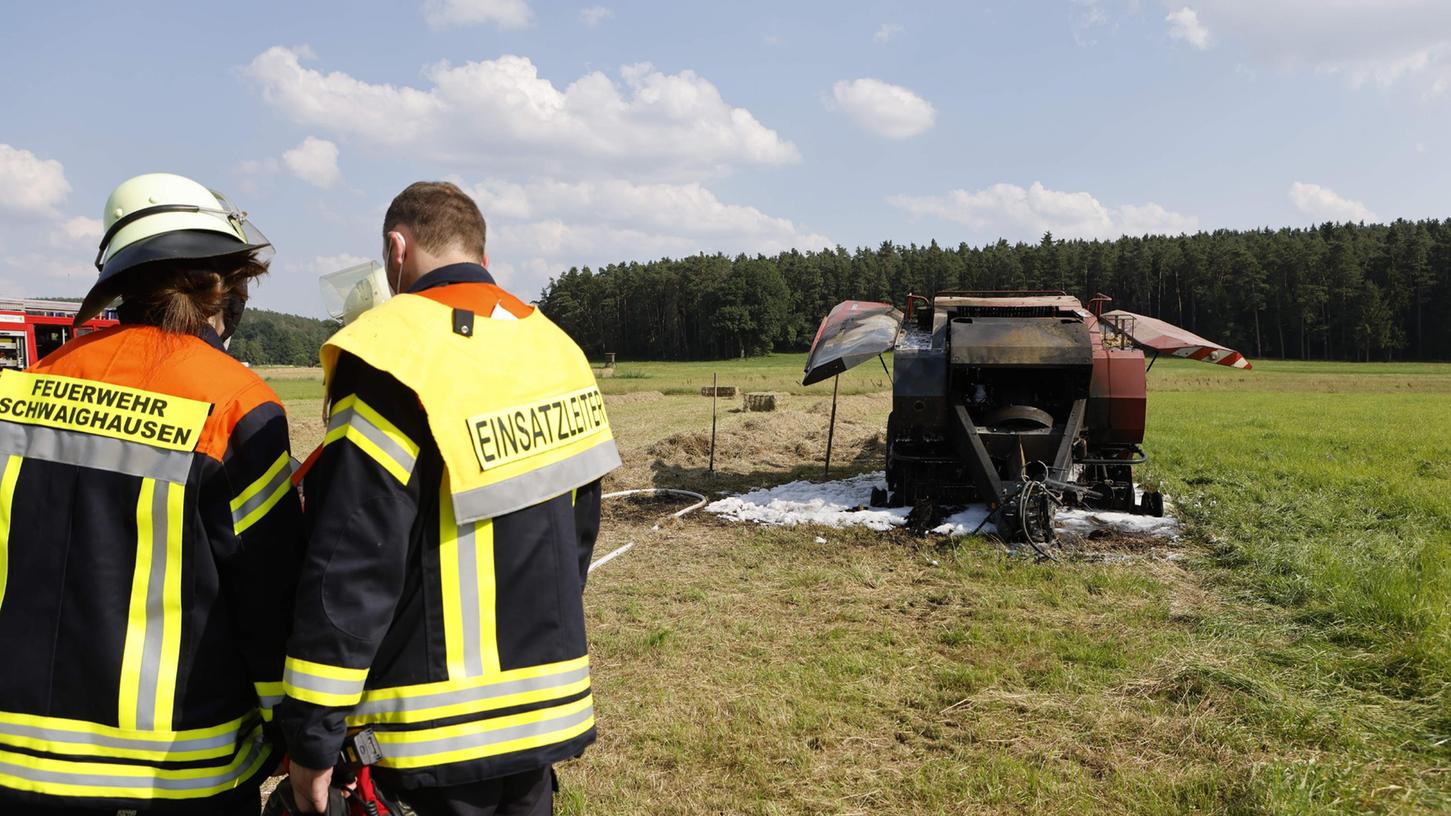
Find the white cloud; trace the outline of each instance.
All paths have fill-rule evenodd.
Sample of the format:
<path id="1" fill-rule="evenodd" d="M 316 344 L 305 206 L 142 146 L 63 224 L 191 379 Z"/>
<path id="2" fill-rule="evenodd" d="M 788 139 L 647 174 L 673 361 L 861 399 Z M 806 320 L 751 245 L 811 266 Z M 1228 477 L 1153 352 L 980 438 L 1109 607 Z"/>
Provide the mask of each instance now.
<path id="1" fill-rule="evenodd" d="M 303 266 L 305 273 L 314 277 L 338 271 L 374 260 L 381 263 L 381 259 L 371 259 L 347 253 L 341 253 L 335 255 L 317 256 Z M 382 247 L 382 242 L 380 237 L 378 246 Z"/>
<path id="2" fill-rule="evenodd" d="M 423 7 L 424 16 L 429 25 L 435 29 L 491 23 L 503 29 L 514 29 L 526 27 L 532 22 L 532 12 L 526 0 L 425 0 Z"/>
<path id="3" fill-rule="evenodd" d="M 1109 15 L 1103 5 L 1104 0 L 1070 0 L 1070 4 L 1073 8 L 1072 19 L 1072 34 L 1075 41 L 1079 46 L 1091 46 L 1096 44 L 1096 31 L 1109 23 Z"/>
<path id="4" fill-rule="evenodd" d="M 1169 25 L 1169 36 L 1174 39 L 1184 41 L 1198 50 L 1206 50 L 1210 43 L 1210 33 L 1208 29 L 1199 19 L 1197 14 L 1193 8 L 1186 6 L 1167 15 L 1165 20 Z"/>
<path id="5" fill-rule="evenodd" d="M 1451 4 L 1440 0 L 1197 0 L 1195 8 L 1198 17 L 1221 39 L 1244 42 L 1257 60 L 1283 69 L 1304 69 L 1342 77 L 1353 86 L 1372 84 L 1388 87 L 1413 80 L 1432 94 L 1451 86 Z"/>
<path id="6" fill-rule="evenodd" d="M 748 110 L 726 104 L 715 85 L 689 70 L 667 75 L 644 63 L 622 67 L 617 81 L 596 70 L 561 89 L 539 75 L 537 67 L 526 57 L 506 55 L 494 60 L 453 65 L 443 62 L 426 69 L 427 89 L 364 82 L 341 72 L 325 73 L 302 66 L 301 60 L 313 58 L 309 50 L 278 47 L 260 53 L 244 71 L 260 87 L 263 99 L 298 124 L 326 129 L 392 148 L 405 148 L 428 160 L 531 167 L 532 172 L 556 172 L 567 166 L 579 172 L 605 173 L 624 167 L 663 176 L 722 172 L 737 164 L 779 165 L 800 160 L 795 146 L 761 124 Z"/>
<path id="7" fill-rule="evenodd" d="M 838 81 L 832 88 L 832 103 L 863 128 L 877 135 L 891 139 L 905 139 L 918 135 L 931 127 L 935 122 L 936 110 L 930 103 L 909 89 L 872 78 L 862 78 L 849 81 Z"/>
<path id="8" fill-rule="evenodd" d="M 71 187 L 65 176 L 62 163 L 52 159 L 43 159 L 27 150 L 0 143 L 0 210 L 23 215 L 54 217 L 58 215 L 57 207 L 69 194 Z"/>
<path id="9" fill-rule="evenodd" d="M 902 33 L 904 29 L 901 25 L 894 23 L 882 23 L 873 35 L 873 40 L 878 43 L 885 43 L 891 40 L 897 34 Z"/>
<path id="10" fill-rule="evenodd" d="M 1198 218 L 1171 211 L 1154 202 L 1143 205 L 1122 205 L 1116 208 L 1112 212 L 1115 229 L 1124 235 L 1175 235 L 1196 232 L 1199 228 Z"/>
<path id="11" fill-rule="evenodd" d="M 291 172 L 300 179 L 320 188 L 329 188 L 337 184 L 341 179 L 341 173 L 338 166 L 339 149 L 334 142 L 309 136 L 301 143 L 283 154 L 283 161 Z"/>
<path id="12" fill-rule="evenodd" d="M 1168 210 L 1157 204 L 1128 205 L 1112 208 L 1105 206 L 1089 193 L 1054 191 L 1035 181 L 1029 188 L 1002 182 L 976 192 L 960 189 L 936 196 L 889 196 L 888 203 L 916 217 L 933 217 L 962 224 L 984 237 L 1030 240 L 1049 230 L 1059 238 L 1112 238 L 1127 234 L 1174 234 L 1198 230 L 1197 218 Z"/>
<path id="13" fill-rule="evenodd" d="M 10 272 L 10 280 L 21 282 L 18 288 L 5 292 L 4 296 L 62 296 L 83 296 L 95 281 L 97 271 L 87 258 L 83 260 L 80 253 L 52 253 L 33 251 L 0 257 L 0 268 Z M 95 247 L 90 247 L 90 255 L 94 255 Z"/>
<path id="14" fill-rule="evenodd" d="M 680 257 L 700 252 L 773 253 L 792 248 L 820 248 L 833 245 L 829 237 L 809 231 L 788 219 L 768 215 L 755 207 L 725 203 L 700 183 L 641 183 L 620 179 L 569 182 L 545 179 L 521 183 L 490 179 L 463 187 L 477 200 L 490 226 L 489 253 L 496 272 L 507 275 L 521 295 L 532 296 L 549 278 L 572 266 L 593 265 L 666 256 Z"/>
<path id="15" fill-rule="evenodd" d="M 99 241 L 103 233 L 101 220 L 81 216 L 77 216 L 68 219 L 60 225 L 60 230 L 68 239 L 78 241 L 92 240 Z"/>
<path id="16" fill-rule="evenodd" d="M 1316 184 L 1296 181 L 1289 188 L 1288 195 L 1291 202 L 1301 212 L 1318 220 L 1340 222 L 1374 222 L 1379 220 L 1376 214 L 1361 202 L 1344 198 L 1330 189 Z"/>
<path id="17" fill-rule="evenodd" d="M 243 160 L 238 163 L 237 168 L 238 173 L 245 176 L 256 176 L 271 175 L 277 173 L 279 169 L 279 165 L 276 159 L 269 158 L 260 160 Z"/>
<path id="18" fill-rule="evenodd" d="M 93 254 L 103 234 L 102 223 L 99 219 L 80 216 L 76 216 L 58 222 L 49 230 L 48 243 L 53 248 L 65 250 L 79 258 L 88 252 Z"/>
<path id="19" fill-rule="evenodd" d="M 607 7 L 601 6 L 591 6 L 581 10 L 579 14 L 580 21 L 586 26 L 590 28 L 594 28 L 598 26 L 608 19 L 614 16 L 613 10 Z"/>

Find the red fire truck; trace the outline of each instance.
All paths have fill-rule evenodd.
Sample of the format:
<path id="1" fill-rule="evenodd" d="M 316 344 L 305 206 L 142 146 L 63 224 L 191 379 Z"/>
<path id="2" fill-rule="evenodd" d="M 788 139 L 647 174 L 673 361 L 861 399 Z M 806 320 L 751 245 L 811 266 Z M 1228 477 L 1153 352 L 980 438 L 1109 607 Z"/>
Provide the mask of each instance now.
<path id="1" fill-rule="evenodd" d="M 55 350 L 73 337 L 118 324 L 114 309 L 108 309 L 79 327 L 73 327 L 72 323 L 80 304 L 76 302 L 30 299 L 0 298 L 0 369 L 10 368 L 23 369 Z"/>

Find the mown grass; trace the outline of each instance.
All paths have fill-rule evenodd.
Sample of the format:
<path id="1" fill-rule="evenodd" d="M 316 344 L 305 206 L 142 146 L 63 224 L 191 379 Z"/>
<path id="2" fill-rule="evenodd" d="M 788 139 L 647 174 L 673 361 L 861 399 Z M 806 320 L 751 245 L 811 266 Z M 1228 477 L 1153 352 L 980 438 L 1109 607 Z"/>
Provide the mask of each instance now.
<path id="1" fill-rule="evenodd" d="M 603 737 L 582 762 L 565 766 L 565 813 L 591 813 L 1441 813 L 1451 809 L 1451 701 L 1448 691 L 1448 549 L 1451 453 L 1441 427 L 1451 416 L 1451 366 L 1259 363 L 1251 373 L 1162 359 L 1150 374 L 1150 477 L 1170 491 L 1192 531 L 1173 562 L 1149 557 L 1110 563 L 1033 564 L 970 541 L 948 546 L 894 535 L 732 527 L 697 520 L 660 535 L 616 518 L 602 547 L 628 539 L 644 543 L 595 577 L 588 595 Z M 829 385 L 791 387 L 801 362 L 787 356 L 740 366 L 641 364 L 643 390 L 691 394 L 714 367 L 724 384 L 751 383 L 750 389 L 824 394 Z M 675 427 L 682 420 L 631 405 L 630 421 Z M 659 413 L 699 408 L 665 399 Z"/>
<path id="2" fill-rule="evenodd" d="M 1171 551 L 1046 565 L 1003 554 L 986 542 L 925 540 L 899 534 L 733 526 L 698 517 L 652 530 L 663 509 L 610 504 L 599 553 L 632 540 L 639 546 L 592 576 L 586 595 L 601 738 L 582 760 L 561 766 L 563 813 L 1005 813 L 1278 814 L 1451 812 L 1451 447 L 1451 366 L 1258 362 L 1251 373 L 1164 359 L 1151 371 L 1147 478 L 1163 484 L 1188 525 L 1189 536 Z M 825 397 L 831 383 L 800 388 L 800 355 L 700 364 L 622 363 L 604 391 L 694 394 L 718 371 L 721 384 Z M 640 462 L 644 447 L 670 432 L 709 430 L 708 401 L 680 398 L 630 403 L 612 411 L 628 464 Z M 881 394 L 886 377 L 865 364 L 842 378 L 842 393 Z M 315 390 L 281 381 L 278 388 L 299 388 L 294 416 L 316 413 Z"/>

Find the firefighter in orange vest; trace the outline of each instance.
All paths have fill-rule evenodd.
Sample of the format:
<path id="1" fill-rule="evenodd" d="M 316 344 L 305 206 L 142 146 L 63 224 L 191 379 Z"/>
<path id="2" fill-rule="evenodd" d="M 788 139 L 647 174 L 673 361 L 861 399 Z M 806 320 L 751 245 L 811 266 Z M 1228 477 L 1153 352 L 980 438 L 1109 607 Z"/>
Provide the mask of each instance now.
<path id="1" fill-rule="evenodd" d="M 149 174 L 126 181 L 110 195 L 104 214 L 105 233 L 96 262 L 101 275 L 74 319 L 78 326 L 118 297 L 121 325 L 80 337 L 47 356 L 29 370 L 0 373 L 0 667 L 0 814 L 256 814 L 259 783 L 280 759 L 263 732 L 281 692 L 285 642 L 300 555 L 300 506 L 293 489 L 286 417 L 272 389 L 224 351 L 224 340 L 236 326 L 251 281 L 266 271 L 268 244 L 226 199 L 179 175 Z"/>
<path id="2" fill-rule="evenodd" d="M 485 223 L 473 201 L 451 183 L 416 183 L 395 198 L 384 219 L 386 288 L 400 293 L 345 326 L 322 350 L 331 413 L 323 447 L 303 480 L 310 529 L 277 717 L 292 759 L 292 785 L 301 807 L 324 807 L 331 768 L 349 729 L 370 728 L 382 753 L 374 775 L 424 816 L 443 814 L 549 814 L 552 800 L 552 764 L 579 755 L 596 736 L 581 594 L 599 522 L 601 478 L 620 463 L 598 387 L 581 349 L 542 314 L 496 286 L 484 266 Z"/>

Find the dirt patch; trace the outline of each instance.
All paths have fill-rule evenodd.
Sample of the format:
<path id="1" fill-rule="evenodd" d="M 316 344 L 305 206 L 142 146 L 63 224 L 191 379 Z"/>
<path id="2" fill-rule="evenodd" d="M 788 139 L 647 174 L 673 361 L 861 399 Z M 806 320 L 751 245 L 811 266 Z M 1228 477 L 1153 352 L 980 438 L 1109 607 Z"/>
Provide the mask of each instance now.
<path id="1" fill-rule="evenodd" d="M 678 398 L 641 395 L 630 401 L 608 403 L 620 407 L 617 435 L 625 465 L 605 478 L 606 490 L 646 487 L 682 487 L 714 496 L 812 475 L 818 478 L 825 454 L 831 402 L 812 396 L 778 394 L 777 410 L 770 413 L 745 412 L 740 401 L 723 401 L 717 414 L 715 474 L 709 473 L 711 429 L 710 405 L 682 404 Z M 885 456 L 885 423 L 891 400 L 881 395 L 856 395 L 840 397 L 832 458 L 833 475 L 882 468 Z M 667 406 L 673 409 L 678 402 L 685 410 L 666 416 Z M 677 421 L 684 412 L 694 418 L 690 423 Z M 618 395 L 606 400 L 623 400 L 635 395 Z"/>
<path id="2" fill-rule="evenodd" d="M 288 400 L 288 424 L 293 457 L 304 460 L 322 441 L 326 427 L 322 417 L 322 400 L 318 399 L 309 400 Z"/>
<path id="3" fill-rule="evenodd" d="M 762 485 L 797 474 L 804 468 L 818 468 L 825 459 L 831 403 L 808 398 L 783 397 L 776 411 L 767 414 L 746 412 L 735 409 L 720 415 L 716 438 L 715 477 L 709 474 L 711 439 L 709 428 L 675 433 L 648 444 L 632 464 L 649 468 L 651 484 L 707 489 L 727 487 L 721 481 L 722 476 L 741 477 Z M 844 397 L 839 401 L 832 456 L 833 470 L 847 471 L 881 467 L 885 454 L 885 401 L 874 397 Z"/>
<path id="4" fill-rule="evenodd" d="M 1163 536 L 1141 533 L 1130 533 L 1107 529 L 1098 529 L 1085 534 L 1079 533 L 1064 533 L 1059 536 L 1062 549 L 1071 554 L 1087 557 L 1104 554 L 1141 555 L 1155 554 L 1166 549 L 1171 542 Z"/>

